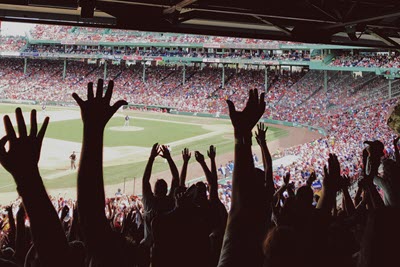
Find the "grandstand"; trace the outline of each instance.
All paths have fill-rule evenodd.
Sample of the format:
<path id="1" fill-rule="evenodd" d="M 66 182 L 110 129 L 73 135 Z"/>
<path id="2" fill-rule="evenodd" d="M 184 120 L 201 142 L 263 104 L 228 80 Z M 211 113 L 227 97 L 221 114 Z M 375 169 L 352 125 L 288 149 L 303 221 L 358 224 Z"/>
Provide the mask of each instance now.
<path id="1" fill-rule="evenodd" d="M 219 117 L 229 115 L 225 103 L 227 99 L 234 101 L 239 109 L 244 108 L 248 87 L 267 91 L 267 108 L 263 117 L 265 122 L 290 126 L 304 127 L 326 136 L 317 141 L 321 144 L 335 144 L 337 151 L 345 151 L 351 155 L 358 155 L 363 145 L 349 147 L 348 139 L 343 143 L 341 136 L 346 129 L 337 118 L 361 114 L 380 105 L 384 107 L 375 119 L 384 127 L 384 119 L 390 107 L 400 92 L 398 56 L 395 52 L 365 48 L 297 43 L 289 42 L 182 34 L 141 32 L 68 26 L 36 25 L 23 37 L 5 37 L 1 38 L 0 98 L 5 102 L 70 106 L 74 104 L 70 96 L 74 91 L 83 94 L 87 83 L 101 77 L 107 81 L 114 80 L 117 86 L 113 99 L 126 99 L 129 109 L 163 111 L 172 114 Z M 320 158 L 326 152 L 316 151 L 296 172 L 304 168 L 317 169 L 319 177 L 323 176 L 322 165 L 313 166 L 316 157 Z M 303 158 L 300 147 L 286 148 L 285 152 Z M 340 159 L 342 164 L 352 165 L 353 159 L 344 154 Z M 379 137 L 372 131 L 366 131 L 366 135 L 373 139 Z M 350 168 L 355 178 L 359 162 Z M 384 133 L 388 141 L 390 135 L 388 131 Z"/>

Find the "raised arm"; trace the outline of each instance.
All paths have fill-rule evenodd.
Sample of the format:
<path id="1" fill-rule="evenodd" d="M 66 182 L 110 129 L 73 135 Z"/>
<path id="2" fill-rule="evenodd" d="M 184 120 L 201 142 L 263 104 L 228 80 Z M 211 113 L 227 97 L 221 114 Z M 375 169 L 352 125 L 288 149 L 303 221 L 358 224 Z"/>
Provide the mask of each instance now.
<path id="1" fill-rule="evenodd" d="M 82 100 L 76 93 L 72 95 L 81 109 L 81 115 L 83 123 L 83 139 L 77 186 L 78 184 L 78 209 L 80 224 L 83 232 L 85 243 L 90 255 L 95 258 L 103 262 L 109 253 L 108 248 L 114 244 L 109 244 L 111 229 L 107 222 L 104 209 L 105 205 L 105 198 L 103 176 L 103 139 L 105 126 L 114 114 L 122 105 L 127 105 L 126 101 L 121 100 L 110 106 L 114 82 L 110 81 L 104 97 L 103 96 L 103 80 L 99 79 L 97 86 L 96 96 L 94 96 L 93 89 L 93 83 L 88 83 L 87 101 Z"/>
<path id="2" fill-rule="evenodd" d="M 16 242 L 15 253 L 14 255 L 18 264 L 23 265 L 28 248 L 26 240 L 25 218 L 25 211 L 23 205 L 24 204 L 21 204 L 18 211 L 17 210 L 16 219 Z"/>
<path id="3" fill-rule="evenodd" d="M 343 207 L 345 210 L 348 216 L 350 216 L 355 213 L 355 207 L 350 194 L 348 190 L 348 188 L 350 185 L 350 178 L 347 176 L 342 176 L 340 180 L 340 189 L 342 190 L 343 198 L 343 203 L 344 203 Z"/>
<path id="4" fill-rule="evenodd" d="M 265 108 L 264 93 L 259 97 L 257 89 L 249 91 L 249 99 L 243 111 L 236 111 L 234 104 L 228 100 L 229 113 L 234 130 L 235 144 L 235 163 L 232 181 L 233 185 L 232 192 L 232 203 L 226 230 L 225 233 L 223 246 L 218 266 L 262 266 L 263 261 L 262 246 L 262 241 L 264 234 L 266 221 L 265 204 L 264 198 L 266 195 L 265 181 L 257 179 L 253 161 L 251 148 L 252 142 L 252 130 L 264 112 Z"/>
<path id="5" fill-rule="evenodd" d="M 180 186 L 186 187 L 185 186 L 186 179 L 187 173 L 188 163 L 191 157 L 191 153 L 190 153 L 188 148 L 184 148 L 184 149 L 182 152 L 183 163 L 181 171 L 180 180 Z"/>
<path id="6" fill-rule="evenodd" d="M 395 153 L 396 164 L 399 166 L 400 164 L 400 154 L 398 144 L 400 137 L 400 136 L 398 137 L 396 137 L 393 141 L 393 142 Z"/>
<path id="7" fill-rule="evenodd" d="M 161 145 L 161 156 L 166 159 L 169 165 L 172 177 L 171 186 L 170 193 L 169 191 L 169 196 L 173 196 L 176 187 L 177 188 L 179 185 L 179 172 L 174 161 L 173 160 L 169 150 L 167 146 L 163 145 L 162 147 Z"/>
<path id="8" fill-rule="evenodd" d="M 317 208 L 325 211 L 329 213 L 335 205 L 336 201 L 336 194 L 339 188 L 340 170 L 340 165 L 336 155 L 334 154 L 329 154 L 328 167 L 324 165 L 324 177 L 322 190 L 320 200 L 318 201 Z"/>
<path id="9" fill-rule="evenodd" d="M 159 154 L 160 151 L 158 143 L 155 143 L 152 148 L 150 156 L 147 164 L 145 170 L 143 177 L 142 184 L 142 193 L 144 198 L 147 198 L 153 195 L 152 188 L 151 190 L 150 180 L 152 171 L 152 167 L 155 159 Z"/>
<path id="10" fill-rule="evenodd" d="M 272 159 L 266 140 L 266 134 L 268 129 L 269 128 L 264 125 L 264 123 L 259 123 L 257 126 L 257 132 L 255 132 L 257 142 L 259 145 L 261 149 L 262 153 L 263 164 L 265 175 L 265 180 L 268 192 L 268 197 L 271 199 L 273 195 L 275 190 L 274 191 L 273 174 Z"/>
<path id="11" fill-rule="evenodd" d="M 210 170 L 205 161 L 204 155 L 199 152 L 200 151 L 195 151 L 195 158 L 202 168 L 206 177 L 206 179 L 210 187 L 210 200 L 215 200 L 215 197 L 217 197 L 218 199 L 218 194 L 215 196 L 214 189 L 212 192 L 211 189 L 211 188 L 215 189 L 213 188 L 216 187 L 211 185 L 215 183 L 214 182 L 213 176 Z"/>
<path id="12" fill-rule="evenodd" d="M 20 108 L 16 108 L 16 116 L 18 127 L 19 137 L 17 137 L 10 119 L 7 115 L 4 118 L 6 136 L 0 140 L 0 161 L 4 168 L 12 175 L 17 186 L 17 190 L 21 197 L 27 213 L 30 219 L 31 230 L 34 245 L 42 266 L 60 266 L 60 259 L 64 259 L 68 258 L 67 252 L 68 245 L 58 217 L 45 189 L 38 167 L 43 139 L 49 120 L 48 116 L 44 121 L 39 133 L 37 132 L 36 111 L 32 109 L 31 116 L 31 126 L 30 133 L 28 136 L 26 125 Z M 7 152 L 4 146 L 8 140 L 9 144 L 9 149 Z M 63 262 L 67 265 L 67 260 Z"/>

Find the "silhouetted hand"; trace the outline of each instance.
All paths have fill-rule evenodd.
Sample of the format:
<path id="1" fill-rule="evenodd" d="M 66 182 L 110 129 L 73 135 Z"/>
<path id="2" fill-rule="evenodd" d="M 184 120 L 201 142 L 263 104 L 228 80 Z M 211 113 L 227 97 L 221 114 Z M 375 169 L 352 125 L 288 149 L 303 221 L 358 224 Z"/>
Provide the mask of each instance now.
<path id="1" fill-rule="evenodd" d="M 347 189 L 350 185 L 350 178 L 348 176 L 344 175 L 340 177 L 339 182 L 339 189 Z"/>
<path id="2" fill-rule="evenodd" d="M 191 157 L 191 153 L 190 153 L 188 148 L 184 148 L 184 150 L 182 152 L 182 157 L 184 162 L 189 162 L 189 161 Z"/>
<path id="3" fill-rule="evenodd" d="M 207 152 L 209 158 L 211 159 L 215 159 L 216 155 L 216 147 L 212 145 L 211 145 L 208 151 Z"/>
<path id="4" fill-rule="evenodd" d="M 195 157 L 196 161 L 200 163 L 204 163 L 205 161 L 204 155 L 199 152 L 200 151 L 195 151 Z"/>
<path id="5" fill-rule="evenodd" d="M 323 182 L 325 189 L 336 192 L 340 189 L 339 184 L 340 186 L 340 165 L 336 155 L 334 154 L 329 154 L 328 164 L 328 168 L 325 164 L 324 168 L 324 172 L 325 176 Z"/>
<path id="6" fill-rule="evenodd" d="M 290 177 L 290 172 L 287 172 L 284 178 L 284 185 L 287 186 L 289 185 L 290 179 L 291 175 Z"/>
<path id="7" fill-rule="evenodd" d="M 260 98 L 258 95 L 258 90 L 254 89 L 249 91 L 249 98 L 246 106 L 243 111 L 236 111 L 233 101 L 227 100 L 227 102 L 229 109 L 229 115 L 234 128 L 235 134 L 237 136 L 243 137 L 244 136 L 251 135 L 251 131 L 263 114 L 265 110 L 265 103 L 264 99 L 265 93 L 261 93 Z"/>
<path id="8" fill-rule="evenodd" d="M 308 186 L 312 186 L 312 185 L 316 179 L 317 178 L 315 172 L 316 171 L 313 171 L 310 176 L 307 180 L 307 184 Z"/>
<path id="9" fill-rule="evenodd" d="M 152 148 L 150 155 L 150 158 L 155 159 L 160 153 L 160 145 L 159 147 L 158 143 L 155 143 Z"/>
<path id="10" fill-rule="evenodd" d="M 38 171 L 38 164 L 43 140 L 49 121 L 49 117 L 46 117 L 38 134 L 37 131 L 36 110 L 31 110 L 31 126 L 30 133 L 28 136 L 26 125 L 20 108 L 16 108 L 16 116 L 19 134 L 19 137 L 17 137 L 10 119 L 7 115 L 4 118 L 4 122 L 6 134 L 0 141 L 0 162 L 6 170 L 12 174 L 18 186 L 22 183 L 27 182 L 25 176 L 32 176 L 32 172 Z M 7 152 L 5 146 L 8 140 L 9 144 L 9 149 Z"/>
<path id="11" fill-rule="evenodd" d="M 161 153 L 160 156 L 166 159 L 172 159 L 170 152 L 167 146 L 163 145 L 162 145 L 160 149 Z"/>
<path id="12" fill-rule="evenodd" d="M 257 126 L 257 131 L 255 133 L 256 139 L 258 144 L 260 145 L 266 142 L 266 135 L 268 128 L 269 127 L 266 127 L 264 123 L 258 123 Z"/>
<path id="13" fill-rule="evenodd" d="M 92 82 L 88 84 L 87 99 L 86 101 L 82 100 L 76 93 L 73 93 L 72 96 L 80 107 L 82 119 L 85 126 L 90 126 L 89 128 L 96 130 L 103 130 L 105 126 L 110 119 L 119 108 L 124 105 L 128 104 L 126 101 L 122 100 L 117 101 L 113 106 L 110 106 L 111 99 L 114 85 L 113 81 L 109 81 L 107 90 L 103 98 L 103 80 L 99 78 L 97 86 L 96 95 L 94 97 L 93 88 L 93 84 Z"/>
<path id="14" fill-rule="evenodd" d="M 393 143 L 395 151 L 395 157 L 397 165 L 400 165 L 400 155 L 399 151 L 398 144 L 400 137 L 399 135 L 398 137 L 394 139 Z"/>

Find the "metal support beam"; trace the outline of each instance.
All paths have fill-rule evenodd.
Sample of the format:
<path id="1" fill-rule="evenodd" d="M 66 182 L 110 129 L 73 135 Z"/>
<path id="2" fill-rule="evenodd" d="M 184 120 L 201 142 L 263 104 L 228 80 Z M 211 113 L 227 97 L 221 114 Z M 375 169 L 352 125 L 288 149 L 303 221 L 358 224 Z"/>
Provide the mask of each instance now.
<path id="1" fill-rule="evenodd" d="M 265 91 L 266 93 L 268 89 L 268 69 L 265 65 L 264 72 L 265 70 L 264 77 L 265 75 L 264 79 L 265 77 L 264 81 L 265 79 L 264 83 Z"/>
<path id="2" fill-rule="evenodd" d="M 142 80 L 144 84 L 146 81 L 146 66 L 144 61 L 143 63 L 143 73 Z"/>
<path id="3" fill-rule="evenodd" d="M 63 72 L 63 80 L 65 80 L 66 74 L 67 61 L 68 60 L 64 59 Z"/>
<path id="4" fill-rule="evenodd" d="M 104 64 L 104 76 L 103 80 L 105 81 L 107 77 L 107 61 L 105 61 Z"/>
<path id="5" fill-rule="evenodd" d="M 221 85 L 223 89 L 225 86 L 225 67 L 224 66 L 226 65 L 222 64 L 222 84 Z"/>
<path id="6" fill-rule="evenodd" d="M 27 69 L 27 58 L 24 58 L 24 75 L 26 75 Z"/>
<path id="7" fill-rule="evenodd" d="M 389 93 L 389 100 L 392 96 L 392 81 L 393 80 L 389 79 L 389 90 L 388 95 Z"/>
<path id="8" fill-rule="evenodd" d="M 185 85 L 186 79 L 186 66 L 184 63 L 183 68 L 183 79 L 182 84 Z"/>
<path id="9" fill-rule="evenodd" d="M 328 85 L 327 87 L 328 81 L 328 79 L 327 70 L 324 70 L 324 92 L 327 93 L 327 89 Z"/>

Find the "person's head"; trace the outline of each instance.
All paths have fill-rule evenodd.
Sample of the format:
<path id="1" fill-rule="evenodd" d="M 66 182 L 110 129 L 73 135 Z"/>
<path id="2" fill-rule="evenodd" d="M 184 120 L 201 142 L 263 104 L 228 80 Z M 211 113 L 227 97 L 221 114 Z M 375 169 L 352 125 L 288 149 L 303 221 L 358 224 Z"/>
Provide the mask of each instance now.
<path id="1" fill-rule="evenodd" d="M 296 252 L 296 241 L 295 232 L 292 228 L 285 226 L 280 226 L 274 228 L 270 230 L 265 240 L 263 245 L 263 249 L 265 257 L 265 266 L 296 266 L 296 257 L 293 255 L 288 257 L 288 252 Z"/>
<path id="2" fill-rule="evenodd" d="M 163 179 L 158 179 L 155 184 L 154 189 L 154 193 L 156 197 L 165 197 L 167 193 L 168 187 L 166 181 Z"/>
<path id="3" fill-rule="evenodd" d="M 203 182 L 199 182 L 197 183 L 196 184 L 196 189 L 194 197 L 194 203 L 199 206 L 200 206 L 207 201 L 207 191 L 206 186 Z"/>
<path id="4" fill-rule="evenodd" d="M 191 195 L 194 193 L 191 191 L 195 189 L 195 187 L 193 184 L 187 191 L 185 187 L 181 186 L 177 187 L 174 192 L 175 201 L 176 203 L 176 207 L 184 207 L 191 202 L 189 195 Z"/>
<path id="5" fill-rule="evenodd" d="M 312 206 L 314 194 L 313 195 L 313 190 L 308 186 L 302 186 L 298 188 L 296 192 L 296 202 L 299 206 L 303 207 L 307 207 L 311 208 Z"/>

